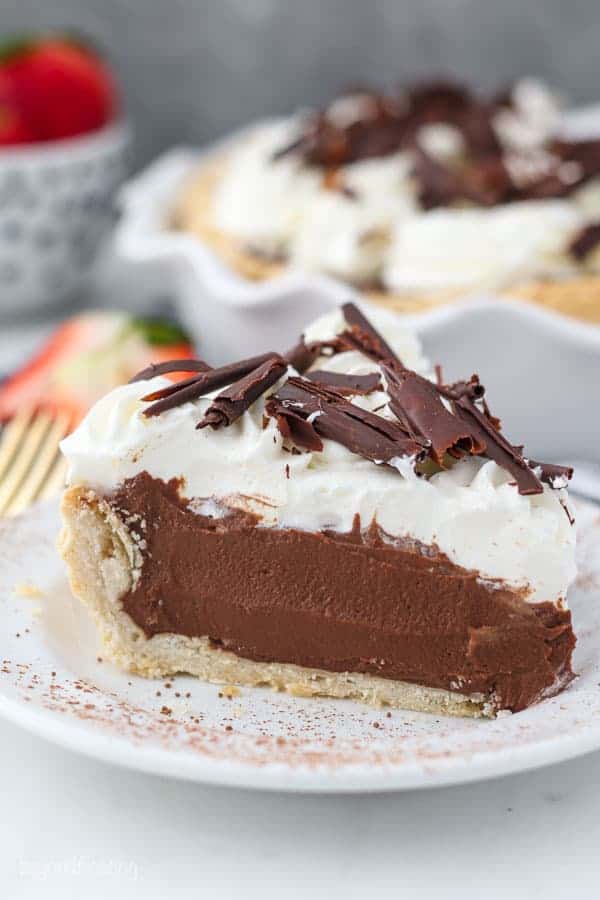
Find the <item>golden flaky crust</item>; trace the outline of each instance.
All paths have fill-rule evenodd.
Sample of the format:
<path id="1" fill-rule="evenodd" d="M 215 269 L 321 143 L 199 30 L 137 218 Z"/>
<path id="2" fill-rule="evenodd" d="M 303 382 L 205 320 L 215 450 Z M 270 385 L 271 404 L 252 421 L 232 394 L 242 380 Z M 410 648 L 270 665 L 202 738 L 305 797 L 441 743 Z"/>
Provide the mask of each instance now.
<path id="1" fill-rule="evenodd" d="M 230 652 L 213 647 L 207 637 L 193 638 L 172 634 L 159 634 L 149 639 L 122 608 L 120 600 L 136 582 L 143 562 L 143 544 L 108 504 L 87 488 L 75 485 L 65 492 L 61 506 L 63 526 L 58 546 L 67 566 L 72 592 L 89 610 L 100 632 L 106 656 L 126 670 L 150 678 L 160 678 L 186 672 L 210 683 L 265 686 L 297 696 L 347 698 L 378 707 L 388 705 L 393 707 L 449 715 L 478 717 L 493 714 L 481 696 L 467 697 L 461 694 L 363 674 L 335 673 L 283 663 L 261 663 L 241 658 Z"/>
<path id="2" fill-rule="evenodd" d="M 285 268 L 285 262 L 270 260 L 253 254 L 239 242 L 214 226 L 212 215 L 212 197 L 227 161 L 221 156 L 204 163 L 185 184 L 176 200 L 170 223 L 174 228 L 193 234 L 212 248 L 223 261 L 241 276 L 253 281 L 260 281 L 279 275 Z M 502 294 L 508 299 L 521 299 L 545 307 L 562 314 L 593 323 L 600 323 L 600 276 L 585 273 L 558 280 L 538 280 L 515 285 Z M 464 291 L 448 289 L 428 293 L 398 294 L 381 290 L 364 290 L 365 295 L 375 303 L 401 313 L 418 313 L 448 304 L 464 295 Z"/>

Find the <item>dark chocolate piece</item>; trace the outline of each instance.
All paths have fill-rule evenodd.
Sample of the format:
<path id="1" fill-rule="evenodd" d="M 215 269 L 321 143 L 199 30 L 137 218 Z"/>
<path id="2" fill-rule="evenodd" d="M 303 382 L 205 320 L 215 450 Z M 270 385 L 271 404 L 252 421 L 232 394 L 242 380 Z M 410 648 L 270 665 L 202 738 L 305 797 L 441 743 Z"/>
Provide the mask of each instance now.
<path id="1" fill-rule="evenodd" d="M 423 441 L 430 444 L 430 455 L 434 462 L 443 467 L 446 455 L 449 451 L 454 457 L 466 453 L 474 454 L 482 452 L 486 446 L 466 423 L 451 413 L 444 405 L 436 385 L 411 370 L 390 366 L 383 364 L 383 370 L 386 378 L 391 409 L 403 425 Z"/>
<path id="2" fill-rule="evenodd" d="M 143 397 L 144 401 L 156 401 L 143 412 L 147 416 L 158 415 L 170 409 L 199 398 L 219 388 L 232 383 L 255 369 L 264 362 L 273 357 L 274 353 L 266 353 L 214 369 L 202 374 L 151 393 Z"/>
<path id="3" fill-rule="evenodd" d="M 268 359 L 251 372 L 229 386 L 214 399 L 202 419 L 196 427 L 200 429 L 210 426 L 214 429 L 229 426 L 241 416 L 254 402 L 259 397 L 282 377 L 287 370 L 287 364 L 283 358 L 274 354 Z"/>
<path id="4" fill-rule="evenodd" d="M 316 444 L 318 436 L 336 441 L 356 454 L 379 464 L 392 464 L 393 460 L 405 457 L 425 458 L 427 445 L 406 431 L 401 424 L 365 410 L 349 402 L 338 392 L 299 378 L 291 378 L 268 401 L 266 411 L 280 422 L 289 418 L 288 414 L 292 412 L 292 419 L 302 418 L 312 429 L 312 433 L 305 427 L 302 434 L 296 435 L 301 439 L 307 436 L 304 444 L 297 444 L 304 449 L 314 449 L 307 444 Z M 287 421 L 287 433 L 294 433 L 295 421 Z"/>
<path id="5" fill-rule="evenodd" d="M 367 394 L 382 387 L 379 373 L 355 376 L 318 370 L 309 374 L 307 378 L 290 378 L 266 404 L 266 413 L 276 418 L 280 432 L 299 449 L 322 451 L 322 437 L 334 440 L 365 458 L 397 468 L 396 460 L 409 456 L 420 464 L 428 457 L 441 468 L 448 463 L 447 456 L 459 458 L 464 454 L 487 456 L 512 474 L 521 494 L 535 494 L 543 491 L 542 480 L 554 487 L 555 478 L 571 478 L 571 469 L 525 461 L 521 447 L 512 445 L 500 432 L 501 423 L 489 410 L 478 376 L 450 385 L 441 384 L 441 369 L 437 385 L 406 367 L 379 333 L 352 302 L 341 307 L 349 329 L 332 340 L 307 344 L 303 339 L 283 357 L 275 353 L 268 353 L 215 369 L 198 360 L 170 361 L 143 371 L 153 374 L 163 371 L 200 371 L 198 375 L 146 395 L 143 400 L 155 402 L 143 412 L 152 416 L 227 386 L 212 402 L 198 428 L 227 426 L 241 416 L 255 400 L 284 375 L 288 364 L 304 372 L 318 355 L 327 351 L 334 353 L 355 349 L 379 363 L 385 372 L 391 409 L 397 419 L 393 421 L 348 402 L 344 395 Z M 541 480 L 532 470 L 540 466 Z"/>
<path id="6" fill-rule="evenodd" d="M 565 480 L 569 481 L 573 475 L 573 468 L 566 466 L 539 462 L 529 459 L 528 463 L 531 468 L 540 470 L 540 480 L 554 487 L 554 483 L 556 479 Z"/>
<path id="7" fill-rule="evenodd" d="M 415 167 L 421 203 L 427 209 L 461 203 L 489 206 L 529 199 L 556 198 L 568 195 L 586 180 L 600 174 L 600 140 L 593 139 L 580 141 L 550 140 L 538 148 L 543 163 L 541 171 L 516 184 L 505 164 L 505 150 L 496 133 L 494 119 L 499 110 L 514 108 L 513 88 L 489 99 L 478 95 L 462 85 L 444 81 L 414 85 L 394 96 L 362 88 L 355 93 L 366 101 L 353 119 L 346 124 L 338 122 L 328 108 L 306 116 L 299 133 L 286 147 L 274 154 L 274 161 L 289 154 L 298 154 L 306 165 L 320 167 L 328 184 L 335 189 L 345 190 L 338 176 L 339 168 L 362 159 L 385 156 L 403 150 L 411 151 L 415 159 Z M 449 167 L 428 155 L 420 145 L 420 128 L 436 123 L 444 123 L 456 128 L 464 139 L 465 153 Z M 526 167 L 531 166 L 531 154 L 522 154 Z M 567 173 L 562 163 L 572 163 L 576 166 Z"/>
<path id="8" fill-rule="evenodd" d="M 383 364 L 390 400 L 390 408 L 407 430 L 429 445 L 429 455 L 436 464 L 444 467 L 446 452 L 457 459 L 464 454 L 488 456 L 513 475 L 520 494 L 534 494 L 543 492 L 543 486 L 522 455 L 522 449 L 511 445 L 499 431 L 499 421 L 491 415 L 486 404 L 481 411 L 474 401 L 482 399 L 484 389 L 475 375 L 469 382 L 461 382 L 448 388 L 436 384 L 403 367 Z M 443 403 L 441 397 L 451 398 L 452 412 Z"/>
<path id="9" fill-rule="evenodd" d="M 351 346 L 360 350 L 372 358 L 378 361 L 385 359 L 393 360 L 397 359 L 396 355 L 381 335 L 366 318 L 355 304 L 349 302 L 342 305 L 343 316 L 350 327 L 349 332 L 345 332 L 341 337 L 349 342 Z"/>
<path id="10" fill-rule="evenodd" d="M 302 375 L 319 356 L 321 348 L 318 343 L 314 343 L 309 346 L 305 342 L 302 336 L 300 341 L 283 355 L 288 364 Z"/>
<path id="11" fill-rule="evenodd" d="M 600 223 L 594 223 L 586 226 L 579 231 L 569 246 L 569 251 L 574 258 L 580 262 L 584 261 L 587 256 L 600 244 Z"/>
<path id="12" fill-rule="evenodd" d="M 493 206 L 514 199 L 515 187 L 503 162 L 501 157 L 487 157 L 479 161 L 472 161 L 458 170 L 451 169 L 433 158 L 420 148 L 416 148 L 414 155 L 414 172 L 417 178 L 420 202 L 424 209 L 443 207 L 466 202 L 481 206 Z"/>
<path id="13" fill-rule="evenodd" d="M 363 375 L 354 375 L 343 373 L 339 373 L 322 370 L 314 370 L 306 373 L 306 377 L 311 381 L 334 389 L 341 394 L 346 395 L 367 395 L 382 388 L 381 378 L 379 374 L 375 372 Z"/>
<path id="14" fill-rule="evenodd" d="M 469 395 L 465 394 L 457 399 L 453 404 L 456 415 L 467 423 L 470 431 L 476 441 L 485 448 L 481 453 L 493 460 L 500 466 L 512 474 L 515 479 L 519 493 L 523 495 L 539 494 L 543 492 L 543 487 L 540 481 L 520 453 L 520 449 L 512 445 L 496 428 L 489 416 L 479 410 Z"/>
<path id="15" fill-rule="evenodd" d="M 159 375 L 177 372 L 196 372 L 201 373 L 209 371 L 211 368 L 208 364 L 201 360 L 195 359 L 175 359 L 156 364 L 154 363 L 139 372 L 130 379 L 129 383 L 133 383 L 144 380 L 149 380 Z"/>

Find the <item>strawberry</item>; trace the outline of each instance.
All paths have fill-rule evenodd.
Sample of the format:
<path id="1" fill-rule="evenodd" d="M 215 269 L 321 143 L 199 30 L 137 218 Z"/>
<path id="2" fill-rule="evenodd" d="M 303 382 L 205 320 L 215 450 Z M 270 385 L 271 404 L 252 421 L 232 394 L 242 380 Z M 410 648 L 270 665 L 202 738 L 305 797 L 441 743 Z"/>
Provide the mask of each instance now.
<path id="1" fill-rule="evenodd" d="M 27 124 L 17 111 L 0 103 L 0 147 L 19 145 L 33 142 L 35 139 L 35 133 L 29 128 Z"/>
<path id="2" fill-rule="evenodd" d="M 56 35 L 20 39 L 0 48 L 0 71 L 3 81 L 9 85 L 12 112 L 26 125 L 27 140 L 46 141 L 81 135 L 101 128 L 114 118 L 118 110 L 116 88 L 110 71 L 101 58 L 85 45 L 65 36 Z M 0 102 L 3 93 L 0 81 Z"/>
<path id="3" fill-rule="evenodd" d="M 41 350 L 20 370 L 0 385 L 0 421 L 6 421 L 25 405 L 46 410 L 51 414 L 67 413 L 74 427 L 97 400 L 112 388 L 127 381 L 136 373 L 150 364 L 172 359 L 193 357 L 193 349 L 183 331 L 175 325 L 158 320 L 142 320 L 117 312 L 90 312 L 75 317 L 62 324 Z M 185 373 L 169 376 L 176 380 L 187 377 Z"/>
<path id="4" fill-rule="evenodd" d="M 17 107 L 13 84 L 7 74 L 0 67 L 0 147 L 32 142 L 35 138 L 35 134 L 26 121 L 23 115 Z"/>

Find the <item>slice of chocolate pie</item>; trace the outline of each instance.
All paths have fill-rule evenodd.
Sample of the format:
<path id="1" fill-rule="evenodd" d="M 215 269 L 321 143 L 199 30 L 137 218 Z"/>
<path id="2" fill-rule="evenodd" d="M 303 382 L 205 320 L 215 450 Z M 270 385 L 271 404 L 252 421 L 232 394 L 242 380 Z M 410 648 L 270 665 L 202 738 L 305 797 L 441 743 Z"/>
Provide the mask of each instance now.
<path id="1" fill-rule="evenodd" d="M 415 339 L 395 325 L 382 337 L 355 306 L 348 305 L 311 326 L 296 347 L 284 354 L 270 353 L 214 369 L 199 361 L 176 361 L 152 367 L 102 399 L 62 446 L 71 470 L 64 499 L 61 547 L 75 594 L 89 607 L 101 631 L 108 656 L 125 669 L 155 678 L 186 671 L 211 682 L 269 686 L 304 696 L 349 697 L 369 703 L 454 714 L 493 715 L 500 710 L 518 711 L 561 690 L 573 678 L 570 662 L 575 641 L 565 595 L 574 575 L 575 532 L 566 494 L 570 470 L 530 461 L 502 435 L 477 376 L 451 385 L 432 375 Z M 162 376 L 171 371 L 190 373 L 176 384 Z"/>

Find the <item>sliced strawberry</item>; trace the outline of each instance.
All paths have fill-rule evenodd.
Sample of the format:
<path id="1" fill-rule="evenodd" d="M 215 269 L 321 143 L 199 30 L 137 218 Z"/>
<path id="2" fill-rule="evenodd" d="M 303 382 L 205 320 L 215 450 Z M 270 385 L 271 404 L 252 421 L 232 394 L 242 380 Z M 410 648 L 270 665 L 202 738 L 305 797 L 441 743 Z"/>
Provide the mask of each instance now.
<path id="1" fill-rule="evenodd" d="M 81 315 L 69 320 L 58 329 L 38 354 L 23 368 L 0 386 L 0 421 L 6 421 L 25 406 L 46 410 L 55 415 L 61 412 L 67 413 L 74 427 L 93 403 L 114 387 L 128 381 L 133 375 L 153 362 L 193 356 L 193 349 L 182 330 L 168 323 L 140 321 L 124 314 L 111 312 L 95 312 Z M 172 377 L 176 380 L 187 376 L 179 373 Z"/>
<path id="2" fill-rule="evenodd" d="M 4 76 L 10 83 L 16 109 L 28 127 L 35 140 L 44 141 L 76 136 L 101 128 L 114 118 L 118 110 L 117 93 L 111 72 L 101 58 L 84 45 L 62 36 L 22 38 L 0 49 L 0 67 Z"/>

